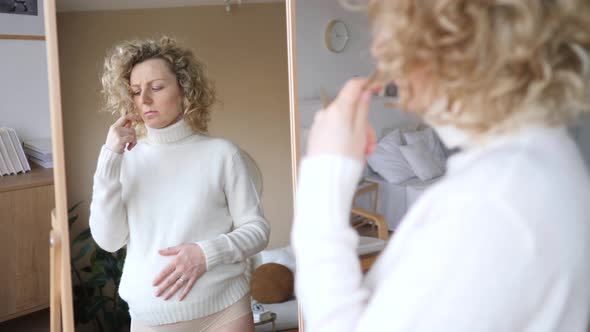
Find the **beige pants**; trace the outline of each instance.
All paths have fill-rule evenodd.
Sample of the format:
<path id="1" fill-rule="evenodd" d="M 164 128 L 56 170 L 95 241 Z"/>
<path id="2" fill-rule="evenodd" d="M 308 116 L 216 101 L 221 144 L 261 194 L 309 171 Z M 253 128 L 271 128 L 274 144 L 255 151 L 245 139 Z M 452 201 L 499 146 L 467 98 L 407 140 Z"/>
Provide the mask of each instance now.
<path id="1" fill-rule="evenodd" d="M 247 315 L 252 315 L 250 299 L 250 294 L 248 294 L 237 302 L 226 308 L 216 313 L 189 321 L 183 321 L 177 323 L 153 326 L 145 325 L 141 322 L 133 319 L 131 322 L 130 332 L 213 332 L 230 323 Z M 251 329 L 244 329 L 253 331 L 253 325 Z M 253 322 L 250 318 L 249 322 Z"/>

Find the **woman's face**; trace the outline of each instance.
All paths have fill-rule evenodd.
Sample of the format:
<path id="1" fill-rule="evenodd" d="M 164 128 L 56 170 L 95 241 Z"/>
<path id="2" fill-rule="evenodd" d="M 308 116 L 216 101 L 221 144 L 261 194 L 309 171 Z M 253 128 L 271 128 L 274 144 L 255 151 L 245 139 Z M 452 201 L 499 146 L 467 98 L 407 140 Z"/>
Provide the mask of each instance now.
<path id="1" fill-rule="evenodd" d="M 181 119 L 183 114 L 182 107 L 182 100 L 183 96 L 175 75 L 169 68 L 165 60 L 161 59 L 149 59 L 134 66 L 131 73 L 130 80 L 130 85 L 133 102 L 142 119 L 147 127 L 159 129 L 164 128 L 176 122 Z"/>

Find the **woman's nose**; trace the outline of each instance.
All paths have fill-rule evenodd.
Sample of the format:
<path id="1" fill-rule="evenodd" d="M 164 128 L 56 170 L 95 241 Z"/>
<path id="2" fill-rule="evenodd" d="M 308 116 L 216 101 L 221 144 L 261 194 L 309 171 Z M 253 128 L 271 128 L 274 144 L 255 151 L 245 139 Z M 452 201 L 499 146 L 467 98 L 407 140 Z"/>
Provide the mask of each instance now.
<path id="1" fill-rule="evenodd" d="M 140 100 L 142 104 L 149 104 L 153 101 L 152 100 L 147 89 L 143 91 L 142 92 L 140 96 Z"/>

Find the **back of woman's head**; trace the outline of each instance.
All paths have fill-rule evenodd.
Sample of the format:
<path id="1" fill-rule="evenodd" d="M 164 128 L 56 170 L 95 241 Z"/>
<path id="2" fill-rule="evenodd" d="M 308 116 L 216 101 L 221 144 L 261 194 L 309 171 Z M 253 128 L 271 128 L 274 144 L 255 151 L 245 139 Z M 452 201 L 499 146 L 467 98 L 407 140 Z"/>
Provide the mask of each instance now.
<path id="1" fill-rule="evenodd" d="M 427 73 L 436 96 L 448 98 L 449 106 L 433 115 L 426 106 L 413 110 L 439 123 L 448 123 L 480 133 L 490 130 L 502 130 L 532 123 L 559 125 L 590 109 L 590 1 L 586 0 L 375 0 L 370 2 L 369 10 L 374 32 L 373 51 L 378 61 L 378 71 L 399 84 L 402 105 L 407 105 L 415 93 L 407 79 L 417 70 Z"/>
<path id="2" fill-rule="evenodd" d="M 105 103 L 103 110 L 119 115 L 135 112 L 130 89 L 130 77 L 134 66 L 144 61 L 157 58 L 165 60 L 168 67 L 175 76 L 182 93 L 183 116 L 186 122 L 197 132 L 206 132 L 212 107 L 216 101 L 216 96 L 213 84 L 206 75 L 205 65 L 196 58 L 190 49 L 182 47 L 172 38 L 165 36 L 154 39 L 130 40 L 121 42 L 108 52 L 105 58 L 101 80 L 103 88 L 102 92 Z M 144 133 L 145 129 L 141 123 L 138 129 L 140 134 Z"/>

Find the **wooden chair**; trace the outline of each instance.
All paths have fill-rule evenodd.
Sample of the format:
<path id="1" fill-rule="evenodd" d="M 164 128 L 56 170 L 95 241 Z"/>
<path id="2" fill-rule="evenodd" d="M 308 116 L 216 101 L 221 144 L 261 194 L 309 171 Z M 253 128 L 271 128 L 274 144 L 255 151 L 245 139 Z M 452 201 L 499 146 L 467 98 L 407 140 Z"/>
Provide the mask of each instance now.
<path id="1" fill-rule="evenodd" d="M 353 207 L 351 210 L 351 219 L 358 217 L 362 218 L 364 223 L 368 223 L 377 227 L 377 237 L 360 236 L 360 241 L 358 249 L 359 257 L 361 264 L 362 271 L 367 272 L 376 260 L 380 253 L 385 247 L 389 236 L 388 229 L 388 225 L 384 217 L 376 213 L 357 207 Z"/>

